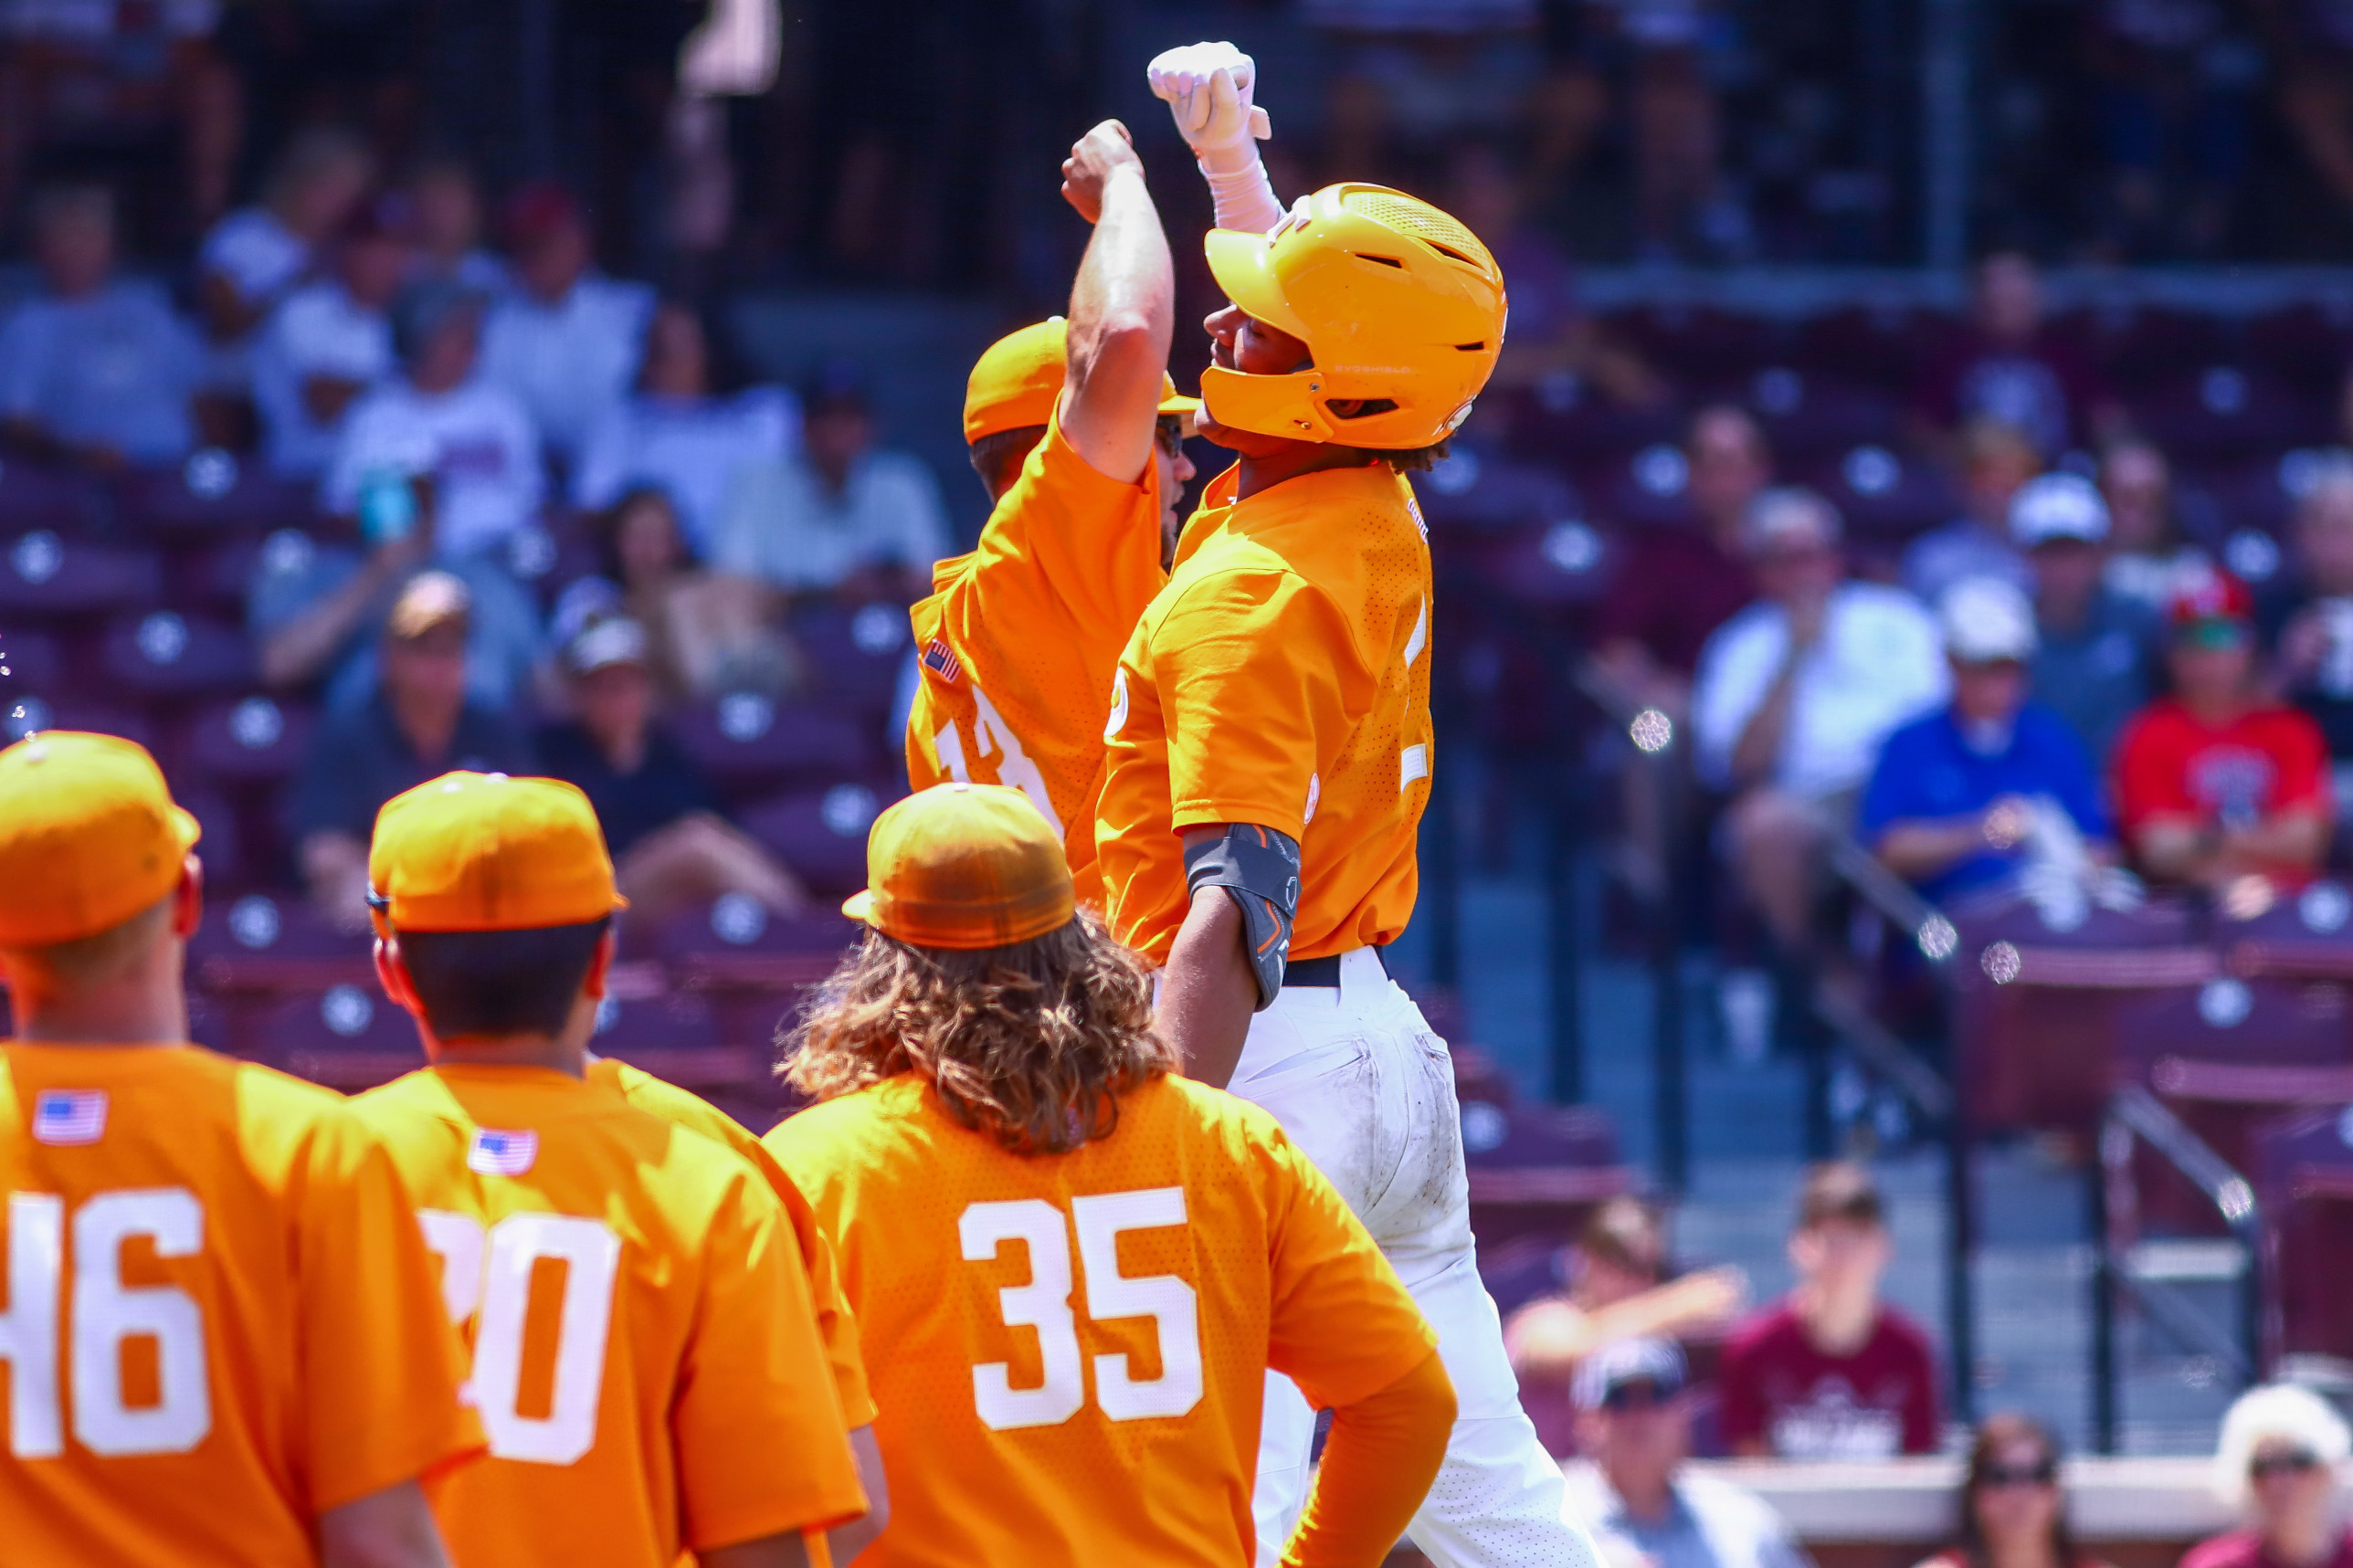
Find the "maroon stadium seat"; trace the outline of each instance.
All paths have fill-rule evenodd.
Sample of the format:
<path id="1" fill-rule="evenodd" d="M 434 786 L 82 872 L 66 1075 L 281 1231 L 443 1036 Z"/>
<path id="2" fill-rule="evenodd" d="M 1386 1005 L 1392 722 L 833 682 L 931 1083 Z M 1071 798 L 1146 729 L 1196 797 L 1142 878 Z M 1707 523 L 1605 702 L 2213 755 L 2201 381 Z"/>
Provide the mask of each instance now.
<path id="1" fill-rule="evenodd" d="M 754 1038 L 723 1037 L 717 1011 L 708 996 L 690 992 L 629 999 L 608 998 L 599 1011 L 597 1029 L 590 1043 L 596 1053 L 626 1061 L 679 1086 L 701 1092 L 721 1091 L 749 1100 L 774 1099 L 770 1028 Z"/>
<path id="2" fill-rule="evenodd" d="M 1415 489 L 1437 550 L 1439 533 L 1472 537 L 1492 529 L 1543 527 L 1584 516 L 1577 490 L 1554 468 L 1499 455 L 1484 445 L 1472 445 L 1457 438 L 1451 455 L 1416 480 Z"/>
<path id="3" fill-rule="evenodd" d="M 815 891 L 838 898 L 865 885 L 867 833 L 875 816 L 888 801 L 885 792 L 861 783 L 841 783 L 821 790 L 796 792 L 745 809 L 741 816 L 742 826 Z"/>
<path id="4" fill-rule="evenodd" d="M 1469 1181 L 1472 1228 L 1484 1246 L 1499 1247 L 1524 1236 L 1571 1237 L 1594 1204 L 1631 1188 L 1630 1173 L 1619 1161 L 1615 1131 L 1606 1114 L 1588 1107 L 1500 1106 L 1483 1100 L 1462 1105 L 1462 1138 Z"/>
<path id="5" fill-rule="evenodd" d="M 188 948 L 189 974 L 196 987 L 216 994 L 318 992 L 339 984 L 374 984 L 370 939 L 335 930 L 312 910 L 307 900 L 296 894 L 250 893 L 228 900 L 214 900 Z"/>
<path id="6" fill-rule="evenodd" d="M 1925 355 L 1954 330 L 1949 318 L 1899 304 L 1851 306 L 1825 313 L 1807 323 L 1800 332 L 1798 360 L 1803 365 L 1875 384 L 1894 401 L 1908 397 L 1924 366 Z"/>
<path id="7" fill-rule="evenodd" d="M 802 705 L 779 705 L 754 694 L 736 694 L 680 714 L 673 724 L 673 735 L 725 794 L 739 801 L 775 794 L 787 785 L 867 775 L 873 771 L 881 727 L 841 713 Z"/>
<path id="8" fill-rule="evenodd" d="M 26 692 L 45 692 L 61 689 L 66 683 L 69 661 L 64 642 L 53 635 L 0 627 L 0 667 L 7 672 L 0 677 L 0 699 Z"/>
<path id="9" fill-rule="evenodd" d="M 51 530 L 37 530 L 0 541 L 0 615 L 12 626 L 103 612 L 151 607 L 160 597 L 162 578 L 159 555 L 150 550 L 97 544 Z"/>
<path id="10" fill-rule="evenodd" d="M 341 984 L 321 991 L 289 994 L 249 1018 L 232 1035 L 240 1053 L 348 1093 L 376 1086 L 426 1064 L 415 1021 L 371 984 Z"/>
<path id="11" fill-rule="evenodd" d="M 2353 1256 L 2353 1111 L 2340 1106 L 2280 1116 L 2262 1125 L 2252 1141 L 2251 1173 L 2263 1225 L 2266 1297 L 2274 1315 L 2275 1347 L 2289 1353 L 2316 1354 L 2353 1360 L 2353 1292 L 2345 1288 L 2344 1259 Z"/>
<path id="12" fill-rule="evenodd" d="M 265 530 L 301 521 L 311 510 L 311 488 L 272 476 L 258 462 L 241 459 L 216 447 L 196 452 L 177 467 L 142 471 L 127 478 L 118 488 L 121 519 L 127 525 L 160 535 Z"/>
<path id="13" fill-rule="evenodd" d="M 295 700 L 255 695 L 217 701 L 197 710 L 188 727 L 184 760 L 193 775 L 236 786 L 273 785 L 291 776 L 301 765 L 317 717 L 308 705 Z"/>
<path id="14" fill-rule="evenodd" d="M 49 530 L 69 532 L 85 531 L 101 525 L 108 512 L 106 494 L 99 483 L 82 475 L 57 470 L 20 458 L 11 458 L 0 462 L 0 536 L 12 536 L 25 531 Z"/>
<path id="15" fill-rule="evenodd" d="M 906 607 L 888 603 L 871 603 L 850 610 L 829 605 L 814 605 L 793 617 L 790 629 L 807 661 L 811 700 L 823 707 L 880 719 L 889 712 L 911 650 L 912 634 Z"/>
<path id="16" fill-rule="evenodd" d="M 70 730 L 120 735 L 155 751 L 158 747 L 158 730 L 142 712 L 103 701 L 72 696 L 48 697 L 37 694 L 8 695 L 0 700 L 0 743 L 11 742 L 38 730 Z"/>
<path id="17" fill-rule="evenodd" d="M 1890 445 L 1895 440 L 1898 403 L 1881 389 L 1834 374 L 1801 371 L 1784 364 L 1759 369 L 1737 392 L 1737 400 L 1756 416 L 1778 459 L 1796 466 L 1827 456 L 1839 456 L 1862 444 Z"/>
<path id="18" fill-rule="evenodd" d="M 2136 419 L 2162 447 L 2185 458 L 2244 458 L 2260 452 L 2328 440 L 2333 429 L 2333 408 L 2316 405 L 2292 385 L 2260 370 L 2226 363 L 2210 363 L 2149 381 L 2141 394 L 2131 398 Z"/>
<path id="19" fill-rule="evenodd" d="M 216 694 L 250 685 L 255 674 L 251 641 L 242 627 L 231 622 L 170 610 L 156 610 L 123 617 L 109 626 L 101 644 L 100 665 L 119 690 L 148 699 L 177 699 Z"/>
<path id="20" fill-rule="evenodd" d="M 1878 444 L 1865 443 L 1818 460 L 1810 470 L 1801 468 L 1795 477 L 1817 488 L 1838 508 L 1851 530 L 1858 533 L 1905 537 L 1950 521 L 1957 514 L 1958 500 L 1945 479 L 1930 465 Z"/>

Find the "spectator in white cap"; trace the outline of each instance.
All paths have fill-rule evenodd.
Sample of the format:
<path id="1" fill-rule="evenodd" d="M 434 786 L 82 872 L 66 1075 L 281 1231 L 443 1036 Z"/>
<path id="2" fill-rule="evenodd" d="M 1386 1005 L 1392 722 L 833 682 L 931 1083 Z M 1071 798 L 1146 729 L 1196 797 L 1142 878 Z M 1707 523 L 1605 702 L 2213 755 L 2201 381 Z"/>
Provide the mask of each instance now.
<path id="1" fill-rule="evenodd" d="M 2010 536 L 2032 567 L 2040 647 L 2031 664 L 2031 694 L 2065 721 L 2096 764 L 2109 756 L 2121 724 L 2147 700 L 2152 686 L 2155 619 L 2147 606 L 2123 595 L 2105 580 L 2112 521 L 2105 501 L 2095 485 L 2073 474 L 2051 473 L 2033 479 L 2020 489 L 2008 513 Z"/>
<path id="2" fill-rule="evenodd" d="M 2353 1537 L 2338 1510 L 2339 1474 L 2353 1446 L 2346 1422 L 2326 1399 L 2301 1385 L 2276 1384 L 2252 1388 L 2236 1399 L 2224 1418 L 2216 1460 L 2215 1481 L 2221 1498 L 2243 1511 L 2249 1526 L 2201 1542 L 2182 1558 L 2182 1568 L 2346 1568 L 2353 1563 Z"/>
<path id="3" fill-rule="evenodd" d="M 1575 1382 L 1581 1459 L 1567 1467 L 1568 1516 L 1590 1528 L 1606 1562 L 1646 1562 L 1652 1568 L 1810 1568 L 1810 1561 L 1783 1521 L 1759 1497 L 1727 1482 L 1686 1470 L 1692 1419 L 1683 1354 L 1671 1342 L 1638 1337 L 1609 1343 L 1585 1359 Z"/>
<path id="4" fill-rule="evenodd" d="M 2039 643 L 2031 606 L 2017 587 L 1997 577 L 1964 579 L 1946 594 L 1939 617 L 1953 680 L 1951 703 L 1891 734 L 1863 796 L 1857 832 L 1889 868 L 1938 903 L 2007 876 L 2026 842 L 2034 811 L 2047 807 L 2063 811 L 2084 838 L 2104 847 L 2113 836 L 2094 767 L 2061 716 L 2028 698 L 2029 670 Z"/>
<path id="5" fill-rule="evenodd" d="M 1784 487 L 1759 494 L 1742 521 L 1741 545 L 1757 576 L 1761 598 L 1715 631 L 1703 648 L 1692 700 L 1695 756 L 1703 781 L 1736 795 L 1727 817 L 1731 847 L 1742 880 L 1786 957 L 1800 954 L 1819 882 L 1819 865 L 1825 827 L 1845 828 L 1882 743 L 1899 724 L 1945 700 L 1949 679 L 1935 626 L 1917 601 L 1895 587 L 1846 579 L 1837 510 L 1811 490 Z"/>
<path id="6" fill-rule="evenodd" d="M 714 789 L 690 755 L 671 738 L 655 716 L 655 686 L 648 668 L 649 640 L 641 624 L 620 616 L 593 619 L 566 643 L 561 659 L 574 717 L 541 729 L 533 746 L 546 773 L 578 785 L 596 810 L 634 924 L 658 928 L 670 915 L 731 892 L 747 895 L 776 913 L 794 914 L 807 908 L 807 895 L 796 879 L 764 848 L 722 816 Z"/>

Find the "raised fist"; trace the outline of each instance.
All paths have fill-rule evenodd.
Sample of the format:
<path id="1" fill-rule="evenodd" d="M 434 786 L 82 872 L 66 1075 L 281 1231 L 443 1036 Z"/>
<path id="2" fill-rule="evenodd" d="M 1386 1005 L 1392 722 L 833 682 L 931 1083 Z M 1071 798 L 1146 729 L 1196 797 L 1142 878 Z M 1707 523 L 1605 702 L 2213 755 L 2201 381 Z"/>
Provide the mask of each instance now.
<path id="1" fill-rule="evenodd" d="M 1101 121 L 1075 144 L 1062 167 L 1063 179 L 1062 195 L 1090 224 L 1100 219 L 1104 185 L 1121 167 L 1141 169 L 1141 161 L 1133 149 L 1128 130 L 1118 119 Z"/>
<path id="2" fill-rule="evenodd" d="M 1250 142 L 1269 138 L 1271 127 L 1265 110 L 1254 106 L 1255 62 L 1229 43 L 1219 40 L 1165 50 L 1149 63 L 1146 75 L 1154 94 L 1169 103 L 1176 127 L 1198 158 L 1249 149 Z"/>

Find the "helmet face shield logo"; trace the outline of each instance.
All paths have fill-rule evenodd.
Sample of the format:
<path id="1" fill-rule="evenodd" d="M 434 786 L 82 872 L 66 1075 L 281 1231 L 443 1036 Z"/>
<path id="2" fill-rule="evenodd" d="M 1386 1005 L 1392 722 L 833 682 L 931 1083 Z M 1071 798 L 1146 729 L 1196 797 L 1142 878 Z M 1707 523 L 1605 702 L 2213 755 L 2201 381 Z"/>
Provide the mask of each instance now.
<path id="1" fill-rule="evenodd" d="M 1472 412 L 1476 400 L 1475 396 L 1466 399 L 1449 415 L 1444 424 L 1444 429 L 1450 434 L 1460 428 Z"/>

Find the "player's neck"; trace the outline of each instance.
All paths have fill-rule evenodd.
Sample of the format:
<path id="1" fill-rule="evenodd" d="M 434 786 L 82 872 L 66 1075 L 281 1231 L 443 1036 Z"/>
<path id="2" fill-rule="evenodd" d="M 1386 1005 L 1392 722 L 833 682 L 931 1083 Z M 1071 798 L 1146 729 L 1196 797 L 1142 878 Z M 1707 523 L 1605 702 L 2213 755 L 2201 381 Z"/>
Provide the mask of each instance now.
<path id="1" fill-rule="evenodd" d="M 20 985 L 15 997 L 16 1019 L 14 1037 L 29 1042 L 67 1045 L 179 1045 L 188 1040 L 187 1011 L 177 963 L 160 950 L 130 973 L 115 975 L 104 984 L 40 992 L 29 984 Z"/>
<path id="2" fill-rule="evenodd" d="M 1857 1353 L 1868 1342 L 1876 1326 L 1879 1310 L 1875 1292 L 1867 1291 L 1848 1295 L 1828 1291 L 1818 1285 L 1801 1285 L 1795 1302 L 1797 1314 L 1812 1346 L 1822 1353 L 1839 1358 Z"/>
<path id="3" fill-rule="evenodd" d="M 1333 444 L 1289 441 L 1269 451 L 1241 454 L 1240 459 L 1236 499 L 1246 500 L 1287 480 L 1311 473 L 1331 469 L 1367 467 L 1380 460 L 1379 452 Z"/>
<path id="4" fill-rule="evenodd" d="M 554 1070 L 575 1078 L 585 1078 L 587 1057 L 585 1042 L 568 1031 L 554 1037 L 540 1034 L 491 1037 L 470 1037 L 429 1042 L 428 1054 L 436 1066 L 527 1067 Z"/>

